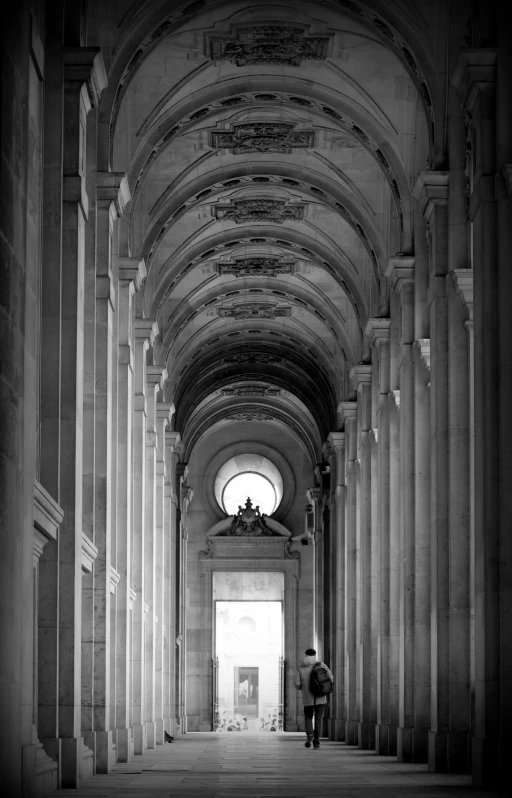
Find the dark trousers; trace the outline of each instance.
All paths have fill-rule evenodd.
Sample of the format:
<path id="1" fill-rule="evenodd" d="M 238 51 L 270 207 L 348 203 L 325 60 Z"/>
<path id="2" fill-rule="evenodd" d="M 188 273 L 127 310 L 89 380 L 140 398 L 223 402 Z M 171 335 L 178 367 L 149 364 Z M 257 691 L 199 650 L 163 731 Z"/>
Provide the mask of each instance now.
<path id="1" fill-rule="evenodd" d="M 325 704 L 320 704 L 318 705 L 308 705 L 304 706 L 305 726 L 307 736 L 312 735 L 314 742 L 319 742 L 323 715 Z M 314 719 L 314 728 L 313 725 L 313 717 Z"/>

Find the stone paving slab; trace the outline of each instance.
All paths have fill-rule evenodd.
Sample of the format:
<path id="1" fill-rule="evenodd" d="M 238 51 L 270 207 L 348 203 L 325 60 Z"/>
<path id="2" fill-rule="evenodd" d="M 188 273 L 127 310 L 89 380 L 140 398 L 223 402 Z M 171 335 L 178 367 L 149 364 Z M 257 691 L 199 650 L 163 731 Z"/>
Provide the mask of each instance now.
<path id="1" fill-rule="evenodd" d="M 439 774 L 429 773 L 426 766 L 407 763 L 397 763 L 396 758 L 381 756 L 336 742 L 322 741 L 321 750 L 304 749 L 304 734 L 240 735 L 193 733 L 179 738 L 173 743 L 153 749 L 127 763 L 116 765 L 110 774 L 92 776 L 80 790 L 63 790 L 51 794 L 55 798 L 70 796 L 77 798 L 185 798 L 330 798 L 495 798 L 498 793 L 473 789 L 469 775 Z"/>

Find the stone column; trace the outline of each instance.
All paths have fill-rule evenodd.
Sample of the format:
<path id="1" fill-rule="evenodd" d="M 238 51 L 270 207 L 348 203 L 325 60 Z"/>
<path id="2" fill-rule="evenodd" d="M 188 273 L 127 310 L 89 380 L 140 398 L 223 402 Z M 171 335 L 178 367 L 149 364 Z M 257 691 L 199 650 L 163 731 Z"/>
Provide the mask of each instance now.
<path id="1" fill-rule="evenodd" d="M 146 544 L 145 538 L 146 524 L 146 462 L 147 418 L 146 353 L 153 344 L 158 331 L 157 323 L 150 319 L 135 319 L 134 328 L 134 386 L 132 494 L 133 498 L 132 585 L 136 598 L 133 605 L 132 618 L 132 715 L 134 746 L 134 753 L 141 754 L 147 749 L 146 724 L 146 679 L 145 656 L 145 629 L 147 621 L 147 606 L 145 602 Z"/>
<path id="2" fill-rule="evenodd" d="M 378 409 L 377 413 L 378 469 L 378 543 L 376 556 L 379 566 L 376 577 L 379 600 L 379 612 L 376 620 L 377 644 L 377 718 L 375 730 L 375 746 L 377 754 L 391 754 L 393 749 L 393 741 L 390 737 L 389 684 L 389 522 L 389 415 L 388 395 L 390 388 L 390 354 L 389 350 L 390 322 L 389 318 L 373 318 L 368 321 L 365 331 L 372 348 L 373 360 L 378 362 Z"/>
<path id="3" fill-rule="evenodd" d="M 96 769 L 97 773 L 107 773 L 114 763 L 112 744 L 111 709 L 113 698 L 110 694 L 111 680 L 110 668 L 111 618 L 111 586 L 112 568 L 116 567 L 111 561 L 112 541 L 111 537 L 112 449 L 112 391 L 113 383 L 112 350 L 113 317 L 115 312 L 115 293 L 112 274 L 112 240 L 117 219 L 121 217 L 130 198 L 127 180 L 123 174 L 101 173 L 97 175 L 96 211 L 97 215 L 96 241 L 97 245 L 96 267 L 95 362 L 95 381 L 94 402 L 95 406 L 94 487 L 94 542 L 98 550 L 93 573 L 93 609 L 94 625 L 91 642 L 94 679 L 92 725 L 95 741 Z"/>
<path id="4" fill-rule="evenodd" d="M 164 545 L 164 561 L 165 565 L 164 582 L 164 589 L 166 612 L 166 635 L 168 640 L 166 655 L 166 674 L 165 683 L 168 688 L 167 698 L 168 710 L 166 716 L 166 730 L 174 737 L 177 733 L 176 715 L 177 697 L 177 670 L 176 666 L 177 632 L 176 615 L 177 617 L 178 566 L 176 528 L 178 513 L 178 500 L 176 488 L 177 470 L 177 463 L 179 459 L 180 437 L 179 432 L 167 431 L 165 438 L 165 451 L 167 476 L 166 489 L 166 511 Z"/>
<path id="5" fill-rule="evenodd" d="M 86 119 L 92 105 L 97 105 L 101 92 L 107 83 L 102 60 L 97 50 L 85 48 L 66 50 L 64 56 L 64 121 L 62 233 L 61 330 L 60 419 L 60 471 L 59 502 L 65 513 L 59 541 L 59 735 L 61 739 L 61 759 L 62 787 L 79 787 L 82 779 L 92 773 L 92 757 L 84 748 L 81 732 L 81 591 L 82 545 L 88 550 L 89 540 L 83 540 L 82 519 L 84 311 L 84 264 L 85 230 L 88 214 L 88 201 L 85 185 L 86 163 Z"/>
<path id="6" fill-rule="evenodd" d="M 346 495 L 345 472 L 345 432 L 331 432 L 328 437 L 328 441 L 334 452 L 335 501 L 334 538 L 333 544 L 335 560 L 334 569 L 332 626 L 333 630 L 333 653 L 334 699 L 331 704 L 334 740 L 345 740 L 345 715 L 344 711 L 345 695 L 344 691 L 345 685 L 344 641 L 345 637 L 345 566 L 344 562 L 345 546 L 345 501 Z"/>
<path id="7" fill-rule="evenodd" d="M 400 396 L 400 458 L 399 587 L 399 725 L 397 735 L 397 756 L 399 761 L 412 761 L 414 717 L 414 622 L 415 602 L 414 479 L 414 382 L 413 345 L 415 332 L 414 323 L 414 257 L 396 257 L 389 260 L 387 271 L 391 289 L 400 297 L 400 355 L 399 374 Z"/>
<path id="8" fill-rule="evenodd" d="M 475 709 L 475 667 L 476 659 L 475 636 L 475 493 L 476 487 L 475 483 L 474 420 L 474 394 L 475 390 L 474 373 L 474 335 L 473 312 L 473 269 L 457 269 L 452 272 L 452 277 L 456 288 L 467 312 L 467 319 L 464 324 L 466 328 L 468 337 L 467 372 L 467 389 L 469 404 L 468 410 L 469 414 L 469 551 L 469 601 L 470 605 L 469 638 L 470 662 L 469 660 L 470 718 L 471 731 L 474 731 Z"/>
<path id="9" fill-rule="evenodd" d="M 174 405 L 158 401 L 156 409 L 156 465 L 155 484 L 156 488 L 155 525 L 155 588 L 154 592 L 155 600 L 154 613 L 157 620 L 155 626 L 155 742 L 162 745 L 164 741 L 164 700 L 165 690 L 164 679 L 165 665 L 164 661 L 165 651 L 164 630 L 166 618 L 164 595 L 165 569 L 164 552 L 165 506 L 165 437 L 166 429 L 170 424 L 171 417 L 174 410 Z M 165 370 L 162 374 L 162 380 L 166 374 Z"/>
<path id="10" fill-rule="evenodd" d="M 345 534 L 345 684 L 345 742 L 349 745 L 357 745 L 358 739 L 357 672 L 357 642 L 356 635 L 357 613 L 357 464 L 357 402 L 342 402 L 340 408 L 345 429 L 346 443 L 346 461 L 345 465 L 347 490 L 346 495 Z"/>
<path id="11" fill-rule="evenodd" d="M 321 606 L 322 582 L 322 562 L 321 558 L 322 522 L 322 501 L 323 497 L 321 488 L 317 485 L 308 489 L 307 494 L 307 498 L 313 508 L 313 541 L 314 549 L 313 572 L 313 614 L 314 624 L 313 645 L 320 659 L 323 654 L 323 642 L 321 638 L 323 626 L 323 614 Z"/>
<path id="12" fill-rule="evenodd" d="M 500 306 L 506 294 L 509 253 L 506 246 L 510 215 L 510 205 L 498 180 L 496 147 L 507 146 L 508 134 L 496 131 L 496 50 L 489 48 L 461 50 L 453 77 L 453 82 L 468 116 L 471 146 L 469 219 L 471 224 L 474 285 L 474 358 L 475 380 L 474 409 L 475 485 L 479 486 L 475 494 L 475 541 L 474 550 L 475 572 L 475 706 L 472 748 L 473 785 L 498 785 L 505 772 L 502 750 L 506 710 L 510 705 L 509 691 L 501 689 L 510 659 L 510 645 L 506 641 L 504 620 L 508 615 L 508 603 L 501 592 L 509 570 L 507 561 L 510 520 L 509 513 L 500 519 L 500 509 L 506 502 L 508 476 L 500 470 L 508 462 L 510 446 L 508 417 L 511 397 L 500 406 L 500 390 L 508 390 L 507 371 L 500 376 L 500 320 L 507 329 L 508 308 Z M 502 214 L 499 235 L 504 251 L 498 248 L 498 201 Z M 504 98 L 509 88 L 502 85 Z"/>
<path id="13" fill-rule="evenodd" d="M 357 452 L 360 465 L 360 484 L 358 494 L 358 516 L 356 549 L 358 553 L 356 582 L 357 586 L 357 683 L 358 727 L 358 746 L 363 749 L 374 748 L 375 718 L 372 719 L 371 704 L 371 559 L 372 550 L 371 529 L 371 444 L 370 439 L 372 399 L 371 393 L 372 365 L 361 365 L 354 366 L 350 373 L 350 378 L 357 393 L 358 408 L 357 443 Z"/>
<path id="14" fill-rule="evenodd" d="M 449 655 L 449 592 L 446 588 L 449 583 L 449 467 L 448 444 L 448 308 L 446 288 L 448 231 L 447 220 L 448 174 L 444 172 L 420 172 L 413 193 L 428 223 L 429 261 L 429 283 L 431 380 L 430 395 L 431 459 L 431 560 L 432 566 L 431 647 L 432 681 L 431 704 L 431 730 L 429 734 L 429 769 L 437 771 L 449 769 L 450 688 Z"/>
<path id="15" fill-rule="evenodd" d="M 187 554 L 188 538 L 188 531 L 187 516 L 193 497 L 193 489 L 187 484 L 188 468 L 187 464 L 181 464 L 184 466 L 180 481 L 180 527 L 181 547 L 180 570 L 180 587 L 179 600 L 181 631 L 180 650 L 180 692 L 179 715 L 181 730 L 186 732 L 186 719 L 187 715 L 185 682 L 187 677 L 186 658 L 186 634 L 187 630 L 186 607 L 186 598 L 187 592 L 186 581 L 188 558 Z"/>
<path id="16" fill-rule="evenodd" d="M 123 257 L 118 260 L 118 355 L 117 376 L 118 384 L 117 399 L 118 403 L 116 491 L 117 509 L 117 557 L 116 568 L 119 574 L 116 597 L 116 679 L 115 712 L 117 735 L 117 758 L 119 762 L 129 762 L 133 753 L 130 710 L 131 698 L 131 573 L 132 569 L 131 550 L 133 537 L 132 520 L 132 486 L 133 442 L 132 432 L 134 407 L 134 334 L 133 325 L 134 297 L 146 275 L 145 261 L 138 258 Z"/>
<path id="17" fill-rule="evenodd" d="M 156 630 L 159 619 L 155 611 L 156 605 L 156 488 L 157 448 L 157 396 L 161 391 L 168 373 L 160 366 L 151 366 L 146 367 L 147 393 L 147 418 L 145 455 L 146 459 L 145 518 L 145 602 L 148 608 L 145 636 L 145 678 L 146 700 L 146 731 L 148 748 L 154 748 L 156 743 L 155 692 L 156 687 L 155 676 Z"/>

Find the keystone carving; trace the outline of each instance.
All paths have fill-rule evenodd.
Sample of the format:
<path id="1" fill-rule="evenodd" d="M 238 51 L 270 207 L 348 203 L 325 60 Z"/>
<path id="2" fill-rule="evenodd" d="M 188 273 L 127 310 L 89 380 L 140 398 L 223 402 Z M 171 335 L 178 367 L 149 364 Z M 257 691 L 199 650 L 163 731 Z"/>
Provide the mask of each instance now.
<path id="1" fill-rule="evenodd" d="M 246 66 L 252 64 L 282 64 L 294 66 L 300 66 L 303 60 L 324 60 L 327 55 L 328 37 L 305 37 L 303 29 L 284 26 L 270 25 L 262 25 L 239 29 L 234 37 L 211 37 L 210 42 L 210 56 L 213 61 L 227 60 L 238 66 Z"/>
<path id="2" fill-rule="evenodd" d="M 309 148 L 315 146 L 315 131 L 304 130 L 296 131 L 293 123 L 244 123 L 234 125 L 231 131 L 214 132 L 210 133 L 210 147 L 229 149 L 232 154 L 243 154 L 253 152 L 266 152 L 291 153 L 294 148 Z"/>
<path id="3" fill-rule="evenodd" d="M 228 274 L 232 274 L 236 277 L 260 276 L 269 277 L 273 277 L 284 274 L 293 274 L 296 269 L 296 262 L 291 260 L 280 260 L 279 258 L 261 257 L 252 257 L 254 258 L 237 259 L 232 263 L 218 263 L 216 266 L 220 275 Z"/>
<path id="4" fill-rule="evenodd" d="M 291 306 L 278 306 L 271 303 L 257 302 L 251 303 L 240 303 L 227 307 L 223 307 L 219 308 L 219 315 L 224 318 L 233 318 L 237 320 L 248 319 L 274 319 L 277 317 L 291 316 Z"/>
<path id="5" fill-rule="evenodd" d="M 238 200 L 229 205 L 220 205 L 214 206 L 214 213 L 217 219 L 233 221 L 238 224 L 246 222 L 268 221 L 280 224 L 287 220 L 301 220 L 304 216 L 305 206 L 301 204 L 287 205 L 285 201 L 266 198 L 256 198 L 244 200 Z"/>

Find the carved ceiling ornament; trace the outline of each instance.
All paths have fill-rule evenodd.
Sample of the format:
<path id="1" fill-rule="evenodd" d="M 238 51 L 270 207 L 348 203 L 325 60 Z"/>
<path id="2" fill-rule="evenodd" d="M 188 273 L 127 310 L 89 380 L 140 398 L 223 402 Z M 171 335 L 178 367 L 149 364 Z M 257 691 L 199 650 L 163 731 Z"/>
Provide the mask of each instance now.
<path id="1" fill-rule="evenodd" d="M 253 257 L 251 258 L 237 259 L 232 263 L 216 263 L 216 269 L 220 275 L 231 274 L 237 277 L 259 276 L 270 277 L 276 277 L 277 275 L 292 274 L 296 271 L 297 266 L 296 261 L 269 257 Z"/>
<path id="2" fill-rule="evenodd" d="M 304 60 L 324 60 L 327 56 L 328 37 L 305 37 L 303 29 L 279 25 L 260 25 L 237 29 L 236 36 L 210 37 L 210 57 L 214 62 L 226 60 L 238 66 L 245 66 L 253 64 L 278 64 L 296 66 L 300 66 Z"/>
<path id="3" fill-rule="evenodd" d="M 244 412 L 235 413 L 229 416 L 226 420 L 231 421 L 268 421 L 273 420 L 273 416 L 269 413 L 253 411 L 242 411 Z"/>
<path id="4" fill-rule="evenodd" d="M 265 364 L 265 365 L 281 363 L 282 362 L 282 358 L 269 354 L 261 352 L 240 352 L 233 355 L 226 357 L 223 362 L 226 364 Z"/>
<path id="5" fill-rule="evenodd" d="M 291 316 L 291 306 L 279 306 L 269 302 L 242 302 L 226 307 L 221 307 L 217 310 L 222 318 L 234 318 L 235 320 L 252 319 L 274 319 L 277 317 Z"/>
<path id="6" fill-rule="evenodd" d="M 276 396 L 280 394 L 280 390 L 276 388 L 271 388 L 261 385 L 252 385 L 250 386 L 239 386 L 231 388 L 222 389 L 222 394 L 226 396 L 257 396 L 261 397 L 266 396 Z"/>
<path id="7" fill-rule="evenodd" d="M 217 219 L 232 221 L 238 224 L 246 222 L 253 222 L 262 221 L 280 224 L 287 220 L 300 220 L 304 218 L 305 204 L 288 204 L 283 200 L 262 197 L 235 201 L 229 205 L 217 205 L 213 207 L 214 214 Z"/>
<path id="8" fill-rule="evenodd" d="M 312 148 L 315 144 L 315 132 L 311 130 L 296 130 L 296 125 L 292 123 L 270 122 L 257 122 L 253 123 L 243 123 L 233 125 L 230 131 L 210 132 L 210 146 L 214 148 L 229 149 L 232 154 L 243 154 L 253 152 L 274 152 L 288 154 L 295 148 Z"/>

